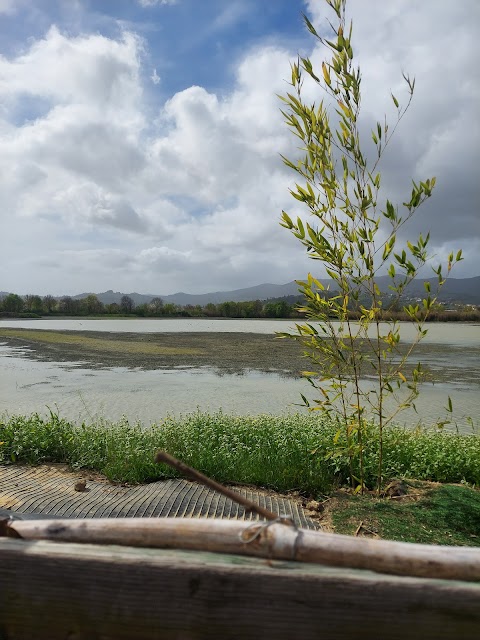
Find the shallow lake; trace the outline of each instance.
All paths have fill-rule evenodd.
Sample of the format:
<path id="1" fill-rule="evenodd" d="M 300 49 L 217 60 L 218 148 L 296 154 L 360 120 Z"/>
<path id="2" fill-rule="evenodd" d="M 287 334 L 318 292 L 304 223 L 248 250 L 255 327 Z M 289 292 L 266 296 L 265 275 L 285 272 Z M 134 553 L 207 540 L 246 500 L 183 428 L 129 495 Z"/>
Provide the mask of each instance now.
<path id="1" fill-rule="evenodd" d="M 238 332 L 268 334 L 291 330 L 295 324 L 295 320 L 247 319 L 170 318 L 160 319 L 92 319 L 72 318 L 70 319 L 0 320 L 0 327 L 11 327 L 37 329 L 82 331 L 155 333 L 170 332 L 178 333 L 185 332 L 192 332 L 231 333 Z M 469 323 L 445 322 L 427 325 L 428 333 L 422 342 L 429 343 L 480 347 L 480 324 Z M 412 323 L 400 323 L 402 337 L 406 340 L 411 340 L 415 333 Z"/>
<path id="2" fill-rule="evenodd" d="M 210 368 L 158 370 L 148 371 L 127 368 L 91 369 L 84 363 L 56 363 L 39 361 L 30 357 L 28 349 L 2 346 L 0 350 L 0 409 L 9 413 L 45 412 L 48 407 L 71 419 L 88 421 L 96 418 L 117 419 L 125 415 L 131 420 L 147 423 L 158 421 L 167 414 L 181 414 L 199 409 L 213 411 L 220 409 L 237 414 L 280 413 L 303 410 L 295 404 L 300 401 L 300 392 L 308 395 L 311 388 L 306 381 L 282 377 L 281 372 L 262 373 L 256 370 L 247 370 L 239 375 L 218 374 Z M 444 408 L 450 394 L 454 407 L 454 419 L 461 431 L 471 431 L 467 416 L 472 417 L 477 425 L 480 406 L 480 325 L 457 323 L 437 323 L 428 325 L 429 332 L 423 343 L 432 347 L 422 353 L 422 361 L 432 369 L 448 371 L 445 382 L 435 384 L 423 383 L 421 396 L 416 403 L 418 414 L 411 410 L 401 414 L 397 422 L 413 425 L 421 421 L 429 425 L 445 416 Z M 293 327 L 293 321 L 260 320 L 216 320 L 207 319 L 85 320 L 80 318 L 68 320 L 1 320 L 0 327 L 13 327 L 66 330 L 154 333 L 159 332 L 238 332 L 272 334 Z M 402 327 L 402 337 L 409 338 L 412 333 L 412 326 L 405 323 Z"/>

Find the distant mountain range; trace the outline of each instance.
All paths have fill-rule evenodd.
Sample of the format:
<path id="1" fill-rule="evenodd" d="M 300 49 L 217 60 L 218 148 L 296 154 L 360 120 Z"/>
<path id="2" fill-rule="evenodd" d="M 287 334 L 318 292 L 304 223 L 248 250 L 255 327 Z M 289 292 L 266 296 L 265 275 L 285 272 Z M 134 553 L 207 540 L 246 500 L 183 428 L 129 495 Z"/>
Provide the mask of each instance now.
<path id="1" fill-rule="evenodd" d="M 111 290 L 96 295 L 105 305 L 113 302 L 120 303 L 122 295 L 128 295 L 134 302 L 137 305 L 150 302 L 153 298 L 158 297 L 162 299 L 164 303 L 172 303 L 183 306 L 190 305 L 199 305 L 204 306 L 209 303 L 216 304 L 229 301 L 241 302 L 255 300 L 264 300 L 298 294 L 298 286 L 294 281 L 286 284 L 280 285 L 271 284 L 267 283 L 247 288 L 228 291 L 222 291 L 203 294 L 191 294 L 180 292 L 169 295 L 163 295 L 159 294 L 155 295 L 132 293 L 125 294 Z M 79 299 L 86 297 L 89 293 L 83 293 L 73 297 Z"/>
<path id="2" fill-rule="evenodd" d="M 267 283 L 251 287 L 229 291 L 220 291 L 203 294 L 191 294 L 180 292 L 171 295 L 130 293 L 115 292 L 111 290 L 96 294 L 99 300 L 105 304 L 120 303 L 122 296 L 127 295 L 138 305 L 150 302 L 153 298 L 160 297 L 164 303 L 172 303 L 183 306 L 190 305 L 199 305 L 204 306 L 209 303 L 220 303 L 230 301 L 240 302 L 255 300 L 265 300 L 289 296 L 298 295 L 298 285 L 293 281 L 282 285 Z M 449 278 L 442 289 L 438 300 L 444 302 L 480 305 L 480 276 L 461 279 Z M 423 297 L 426 293 L 423 284 L 426 280 L 414 280 L 406 292 L 409 298 Z M 382 292 L 389 292 L 390 277 L 385 276 L 377 278 L 377 284 Z M 333 281 L 329 279 L 321 279 L 322 284 L 334 290 Z M 75 299 L 82 299 L 88 296 L 91 293 L 82 293 L 71 297 Z M 9 294 L 0 291 L 0 299 Z"/>

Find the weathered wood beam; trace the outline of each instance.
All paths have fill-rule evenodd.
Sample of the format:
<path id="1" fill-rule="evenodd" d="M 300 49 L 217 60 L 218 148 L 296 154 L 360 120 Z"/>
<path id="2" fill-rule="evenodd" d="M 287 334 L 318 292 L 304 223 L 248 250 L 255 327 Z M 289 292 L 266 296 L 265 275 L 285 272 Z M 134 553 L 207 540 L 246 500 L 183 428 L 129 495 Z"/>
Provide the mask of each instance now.
<path id="1" fill-rule="evenodd" d="M 480 549 L 465 547 L 446 547 L 361 538 L 300 529 L 280 523 L 247 523 L 229 520 L 194 518 L 146 518 L 11 521 L 6 523 L 6 532 L 31 540 L 47 540 L 63 542 L 82 542 L 98 544 L 120 544 L 145 547 L 173 548 L 241 554 L 281 560 L 290 560 L 369 570 L 400 575 L 458 580 L 480 581 Z"/>
<path id="2" fill-rule="evenodd" d="M 480 627 L 480 584 L 463 582 L 392 576 L 359 570 L 202 552 L 20 540 L 0 538 L 0 637 L 10 640 L 111 639 L 155 639 L 176 640 L 261 638 L 279 640 L 297 638 L 392 640 L 444 640 L 449 639 L 478 640 Z"/>

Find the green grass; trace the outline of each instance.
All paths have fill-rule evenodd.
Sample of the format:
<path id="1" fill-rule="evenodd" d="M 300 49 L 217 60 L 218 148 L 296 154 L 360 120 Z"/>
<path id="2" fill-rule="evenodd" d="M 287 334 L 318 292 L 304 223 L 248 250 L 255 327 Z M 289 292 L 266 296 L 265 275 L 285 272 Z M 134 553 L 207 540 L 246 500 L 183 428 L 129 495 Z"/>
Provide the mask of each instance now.
<path id="1" fill-rule="evenodd" d="M 371 496 L 354 496 L 346 494 L 336 499 L 332 511 L 332 522 L 336 532 L 350 535 L 355 533 L 361 522 L 368 531 L 377 533 L 381 538 L 429 544 L 480 546 L 480 492 L 464 486 L 443 485 L 436 487 L 429 487 L 419 500 L 412 502 L 408 497 L 400 500 L 376 499 Z M 409 494 L 415 494 L 415 487 L 409 487 Z"/>
<path id="2" fill-rule="evenodd" d="M 19 462 L 34 464 L 48 462 L 64 462 L 75 468 L 89 468 L 105 474 L 111 481 L 137 483 L 175 476 L 171 468 L 153 463 L 154 452 L 161 448 L 221 482 L 258 485 L 282 491 L 297 489 L 309 495 L 329 493 L 334 488 L 348 482 L 348 459 L 342 454 L 327 460 L 337 428 L 336 424 L 315 416 L 296 414 L 280 416 L 267 415 L 238 417 L 221 413 L 209 414 L 199 412 L 178 418 L 171 417 L 149 426 L 130 423 L 126 420 L 77 425 L 52 413 L 47 417 L 36 414 L 28 416 L 5 416 L 0 419 L 0 463 Z M 384 479 L 405 477 L 442 482 L 480 484 L 480 436 L 421 430 L 415 431 L 392 427 L 386 430 L 384 436 Z M 367 485 L 374 488 L 377 471 L 378 432 L 371 426 L 368 432 L 365 465 Z"/>

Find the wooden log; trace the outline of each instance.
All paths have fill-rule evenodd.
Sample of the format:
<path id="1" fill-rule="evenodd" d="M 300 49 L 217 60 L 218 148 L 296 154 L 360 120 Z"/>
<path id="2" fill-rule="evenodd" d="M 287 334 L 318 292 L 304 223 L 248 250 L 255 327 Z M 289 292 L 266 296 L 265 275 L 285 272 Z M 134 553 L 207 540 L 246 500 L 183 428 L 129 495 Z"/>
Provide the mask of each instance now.
<path id="1" fill-rule="evenodd" d="M 298 529 L 294 527 L 273 522 L 248 524 L 236 521 L 222 520 L 161 518 L 157 519 L 127 519 L 12 521 L 7 523 L 7 532 L 27 540 L 46 540 L 66 542 L 82 542 L 100 544 L 119 544 L 143 547 L 174 548 L 240 554 L 280 560 L 291 560 L 335 566 L 370 570 L 388 574 L 470 581 L 480 581 L 480 549 L 463 547 L 445 547 L 360 538 Z"/>
<path id="2" fill-rule="evenodd" d="M 480 625 L 480 584 L 380 575 L 373 572 L 211 553 L 37 541 L 31 542 L 2 538 L 0 542 L 0 637 L 15 640 L 138 639 L 182 640 L 259 638 L 281 640 L 294 638 L 331 640 L 341 638 L 364 640 L 445 640 L 449 639 L 478 640 Z"/>

